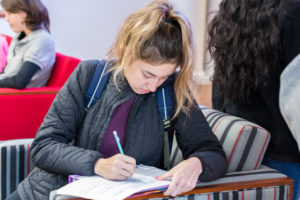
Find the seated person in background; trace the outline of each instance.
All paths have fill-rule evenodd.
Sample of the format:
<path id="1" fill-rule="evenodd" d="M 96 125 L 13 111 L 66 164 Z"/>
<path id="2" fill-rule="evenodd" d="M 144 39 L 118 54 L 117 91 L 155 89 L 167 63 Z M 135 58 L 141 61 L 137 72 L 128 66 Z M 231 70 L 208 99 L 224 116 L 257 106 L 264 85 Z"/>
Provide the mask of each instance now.
<path id="1" fill-rule="evenodd" d="M 3 71 L 6 65 L 7 59 L 8 48 L 8 44 L 6 40 L 3 36 L 0 35 L 0 74 Z"/>
<path id="2" fill-rule="evenodd" d="M 5 16 L 5 14 L 3 10 L 0 10 L 0 18 L 4 18 Z"/>
<path id="3" fill-rule="evenodd" d="M 90 176 L 96 174 L 111 180 L 123 180 L 131 176 L 134 172 L 137 164 L 143 164 L 163 168 L 164 126 L 156 102 L 155 91 L 159 86 L 169 84 L 174 87 L 174 99 L 175 103 L 171 123 L 172 130 L 176 130 L 177 141 L 183 153 L 184 160 L 157 179 L 162 180 L 172 177 L 172 182 L 164 194 L 174 196 L 193 189 L 196 185 L 198 179 L 206 181 L 218 178 L 226 172 L 226 156 L 217 138 L 212 132 L 203 114 L 197 104 L 193 99 L 190 89 L 195 56 L 193 48 L 192 32 L 188 21 L 180 12 L 173 10 L 172 6 L 164 1 L 154 1 L 145 7 L 133 13 L 125 20 L 109 53 L 109 60 L 112 60 L 111 75 L 100 99 L 86 113 L 85 95 L 99 61 L 84 61 L 80 63 L 56 97 L 45 118 L 32 145 L 31 152 L 32 160 L 36 167 L 19 185 L 17 190 L 7 199 L 40 200 L 47 200 L 51 191 L 59 188 L 68 183 L 68 175 L 75 174 Z M 117 130 L 125 154 L 120 154 L 113 135 L 113 130 Z M 179 68 L 175 81 L 165 81 Z"/>
<path id="4" fill-rule="evenodd" d="M 267 165 L 280 171 L 294 180 L 294 199 L 300 200 L 300 153 L 296 142 L 282 116 L 279 107 L 279 92 L 280 74 L 287 65 L 300 51 L 300 2 L 290 2 L 286 0 L 259 1 L 257 0 L 223 0 L 220 5 L 220 10 L 212 21 L 209 27 L 209 33 L 210 39 L 208 47 L 215 65 L 213 79 L 213 85 L 212 98 L 213 108 L 251 121 L 267 129 L 271 135 L 270 143 L 268 147 L 265 155 L 263 164 Z"/>
<path id="5" fill-rule="evenodd" d="M 0 88 L 12 88 L 21 89 L 33 87 L 40 87 L 45 86 L 50 76 L 55 59 L 55 47 L 53 38 L 49 35 L 49 19 L 47 10 L 40 0 L 2 0 L 1 5 L 5 13 L 5 18 L 14 32 L 18 33 L 13 39 L 9 47 L 9 50 L 7 58 L 7 64 L 4 70 L 0 75 Z"/>
<path id="6" fill-rule="evenodd" d="M 279 103 L 281 112 L 293 135 L 296 140 L 298 145 L 298 149 L 300 150 L 300 112 L 299 114 L 298 109 L 300 102 L 300 78 L 299 80 L 300 74 L 300 54 L 298 54 L 298 55 L 285 69 L 281 75 Z"/>

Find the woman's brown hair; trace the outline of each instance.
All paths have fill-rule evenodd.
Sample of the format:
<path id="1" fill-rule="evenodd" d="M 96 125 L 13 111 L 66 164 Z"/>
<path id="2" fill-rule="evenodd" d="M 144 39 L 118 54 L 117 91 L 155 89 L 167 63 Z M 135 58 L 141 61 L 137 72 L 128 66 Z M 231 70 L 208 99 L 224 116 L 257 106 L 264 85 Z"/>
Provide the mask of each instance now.
<path id="1" fill-rule="evenodd" d="M 192 74 L 194 63 L 194 50 L 192 38 L 192 33 L 190 25 L 187 19 L 179 12 L 174 10 L 172 6 L 166 1 L 154 1 L 143 8 L 131 14 L 124 22 L 119 32 L 116 40 L 109 53 L 109 59 L 115 59 L 116 63 L 113 68 L 114 72 L 114 79 L 119 73 L 123 74 L 123 70 L 137 60 L 140 59 L 150 63 L 157 64 L 169 63 L 176 64 L 179 68 L 179 70 L 174 85 L 174 89 L 177 103 L 177 107 L 174 116 L 175 117 L 181 110 L 188 114 L 188 112 L 193 102 L 190 90 L 192 82 Z"/>
<path id="2" fill-rule="evenodd" d="M 50 33 L 50 22 L 47 9 L 40 0 L 2 0 L 1 2 L 1 6 L 7 11 L 13 13 L 17 13 L 21 11 L 26 12 L 27 16 L 25 20 L 25 24 L 31 31 L 36 30 L 42 28 L 46 28 Z"/>

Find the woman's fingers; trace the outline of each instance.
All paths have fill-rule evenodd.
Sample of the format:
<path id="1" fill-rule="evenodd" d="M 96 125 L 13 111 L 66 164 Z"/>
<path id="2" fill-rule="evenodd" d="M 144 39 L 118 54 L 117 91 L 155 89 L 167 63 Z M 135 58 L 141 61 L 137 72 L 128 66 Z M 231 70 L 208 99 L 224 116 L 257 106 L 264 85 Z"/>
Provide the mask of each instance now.
<path id="1" fill-rule="evenodd" d="M 127 177 L 132 176 L 135 171 L 136 167 L 136 160 L 133 158 L 125 155 L 119 154 L 117 155 L 120 156 L 120 162 L 118 166 L 120 167 L 119 172 L 120 174 Z"/>
<path id="2" fill-rule="evenodd" d="M 173 168 L 168 172 L 161 176 L 156 179 L 159 180 L 164 180 L 167 178 L 172 177 L 172 181 L 170 185 L 166 191 L 165 190 L 164 195 L 169 196 L 167 195 L 175 196 L 188 191 L 192 190 L 196 185 L 198 178 L 202 171 L 202 166 L 201 161 L 197 158 L 192 157 L 187 160 L 183 161 Z"/>
<path id="3" fill-rule="evenodd" d="M 182 193 L 187 192 L 191 190 L 195 187 L 196 183 L 197 183 L 198 177 L 181 177 L 174 175 L 171 183 L 167 190 L 167 191 L 164 192 L 164 195 L 168 196 L 168 195 L 172 196 L 176 196 Z"/>
<path id="4" fill-rule="evenodd" d="M 173 176 L 173 174 L 171 170 L 167 172 L 160 176 L 156 177 L 156 179 L 162 181 L 167 179 Z"/>
<path id="5" fill-rule="evenodd" d="M 104 159 L 104 158 L 99 159 L 96 163 L 94 169 L 96 174 L 97 174 L 107 179 L 114 180 L 123 180 L 130 176 L 132 176 L 135 170 L 136 166 L 136 162 L 134 158 L 122 154 L 118 154 L 108 158 Z"/>

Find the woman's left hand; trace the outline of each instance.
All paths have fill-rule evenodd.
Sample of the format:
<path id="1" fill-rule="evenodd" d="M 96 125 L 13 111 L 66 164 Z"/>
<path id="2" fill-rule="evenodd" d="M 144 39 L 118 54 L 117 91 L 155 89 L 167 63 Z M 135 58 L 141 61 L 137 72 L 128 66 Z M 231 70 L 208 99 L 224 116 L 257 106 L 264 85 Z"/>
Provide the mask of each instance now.
<path id="1" fill-rule="evenodd" d="M 175 196 L 185 192 L 192 190 L 195 187 L 200 174 L 202 173 L 202 166 L 201 162 L 198 158 L 194 157 L 192 157 L 188 159 L 181 162 L 170 170 L 164 174 L 156 178 L 158 180 L 165 180 L 171 177 L 172 177 L 172 181 L 168 188 L 164 193 L 165 196 L 170 196 L 168 195 Z"/>

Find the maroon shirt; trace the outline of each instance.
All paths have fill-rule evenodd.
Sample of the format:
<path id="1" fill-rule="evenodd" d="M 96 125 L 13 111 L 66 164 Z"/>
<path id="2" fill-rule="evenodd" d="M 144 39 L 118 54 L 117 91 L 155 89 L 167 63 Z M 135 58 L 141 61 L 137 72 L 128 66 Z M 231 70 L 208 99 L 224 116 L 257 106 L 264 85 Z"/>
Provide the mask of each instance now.
<path id="1" fill-rule="evenodd" d="M 118 106 L 114 111 L 111 117 L 109 124 L 103 137 L 102 142 L 100 148 L 100 153 L 105 157 L 103 158 L 108 158 L 118 153 L 120 153 L 114 136 L 112 131 L 116 131 L 118 134 L 122 147 L 124 146 L 126 130 L 127 123 L 132 106 L 136 98 L 136 96 L 135 96 L 128 101 Z"/>

